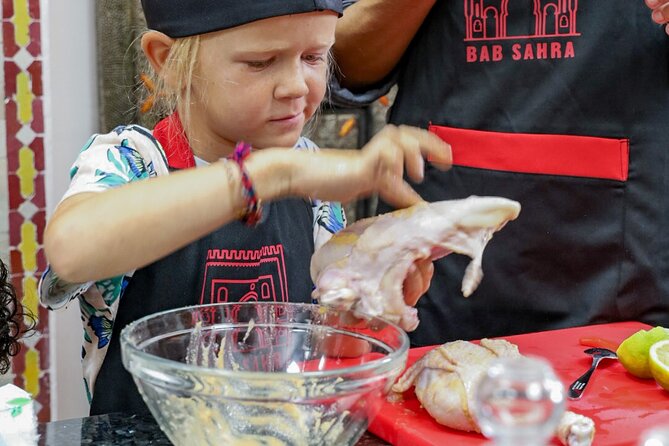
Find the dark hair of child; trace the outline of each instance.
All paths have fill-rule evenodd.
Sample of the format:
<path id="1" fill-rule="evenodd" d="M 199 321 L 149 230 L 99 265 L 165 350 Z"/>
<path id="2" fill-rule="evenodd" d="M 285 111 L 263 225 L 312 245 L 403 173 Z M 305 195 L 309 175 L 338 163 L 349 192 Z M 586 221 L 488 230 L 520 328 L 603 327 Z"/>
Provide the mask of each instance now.
<path id="1" fill-rule="evenodd" d="M 0 374 L 4 374 L 9 371 L 11 357 L 16 356 L 20 350 L 20 339 L 26 334 L 30 332 L 34 329 L 36 321 L 34 316 L 23 307 L 16 294 L 16 290 L 12 285 L 10 281 L 9 272 L 5 264 L 0 260 Z"/>

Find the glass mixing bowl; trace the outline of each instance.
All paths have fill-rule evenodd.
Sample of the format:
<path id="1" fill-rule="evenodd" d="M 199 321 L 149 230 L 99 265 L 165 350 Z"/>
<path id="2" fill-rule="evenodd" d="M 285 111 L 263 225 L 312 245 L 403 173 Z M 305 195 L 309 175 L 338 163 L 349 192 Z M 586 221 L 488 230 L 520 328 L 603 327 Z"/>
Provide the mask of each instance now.
<path id="1" fill-rule="evenodd" d="M 358 319 L 350 313 L 319 305 L 281 303 L 239 303 L 196 306 L 172 310 L 148 316 L 130 324 L 121 331 L 122 363 L 131 374 L 144 400 L 162 429 L 175 445 L 353 445 L 367 428 L 406 362 L 409 343 L 406 333 L 397 326 L 378 318 Z"/>

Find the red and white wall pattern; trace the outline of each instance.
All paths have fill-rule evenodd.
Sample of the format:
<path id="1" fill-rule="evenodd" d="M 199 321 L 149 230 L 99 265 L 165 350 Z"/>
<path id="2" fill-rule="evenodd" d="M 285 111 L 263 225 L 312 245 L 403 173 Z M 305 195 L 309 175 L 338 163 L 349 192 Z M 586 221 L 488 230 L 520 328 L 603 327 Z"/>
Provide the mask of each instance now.
<path id="1" fill-rule="evenodd" d="M 7 168 L 9 215 L 9 256 L 12 281 L 27 308 L 38 316 L 38 333 L 25 339 L 25 346 L 13 361 L 14 383 L 31 393 L 37 401 L 39 421 L 50 421 L 50 380 L 49 367 L 48 316 L 46 310 L 38 305 L 37 286 L 40 275 L 46 266 L 42 246 L 42 239 L 46 217 L 44 170 L 44 132 L 42 55 L 40 25 L 40 0 L 2 0 L 2 31 L 5 101 Z"/>

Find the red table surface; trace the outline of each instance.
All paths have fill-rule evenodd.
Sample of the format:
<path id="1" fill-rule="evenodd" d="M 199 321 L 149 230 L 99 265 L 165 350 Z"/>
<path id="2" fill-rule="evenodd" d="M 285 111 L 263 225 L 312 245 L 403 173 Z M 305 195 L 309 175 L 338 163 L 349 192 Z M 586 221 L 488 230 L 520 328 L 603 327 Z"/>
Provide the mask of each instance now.
<path id="1" fill-rule="evenodd" d="M 628 373 L 617 360 L 604 360 L 599 365 L 580 400 L 566 400 L 568 409 L 592 418 L 596 426 L 594 445 L 637 445 L 642 432 L 652 427 L 669 426 L 669 393 L 661 388 L 652 380 L 637 379 Z M 566 387 L 589 368 L 592 358 L 582 352 L 586 348 L 578 342 L 580 338 L 598 337 L 619 343 L 628 336 L 641 329 L 649 329 L 648 325 L 636 322 L 621 322 L 502 337 L 518 346 L 522 354 L 543 357 L 550 362 Z M 482 445 L 488 441 L 480 434 L 458 431 L 436 423 L 422 407 L 411 389 L 404 394 L 404 401 L 397 403 L 385 402 L 368 430 L 394 445 L 429 446 L 458 445 Z M 411 365 L 433 347 L 410 349 L 407 366 Z M 552 444 L 559 445 L 559 441 L 555 438 Z"/>

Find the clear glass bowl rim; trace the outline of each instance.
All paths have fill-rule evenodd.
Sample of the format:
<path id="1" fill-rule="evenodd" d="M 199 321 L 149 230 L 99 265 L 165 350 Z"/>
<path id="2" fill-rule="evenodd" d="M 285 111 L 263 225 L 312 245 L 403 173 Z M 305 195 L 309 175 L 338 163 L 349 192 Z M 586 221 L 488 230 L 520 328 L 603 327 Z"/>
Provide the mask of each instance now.
<path id="1" fill-rule="evenodd" d="M 123 328 L 120 335 L 120 341 L 123 356 L 129 356 L 123 362 L 135 360 L 146 363 L 151 363 L 161 368 L 167 368 L 188 373 L 196 372 L 201 376 L 238 379 L 253 381 L 261 380 L 266 381 L 268 377 L 268 372 L 239 371 L 192 365 L 168 359 L 142 351 L 130 340 L 131 334 L 135 328 L 142 324 L 165 315 L 213 307 L 251 306 L 264 305 L 270 306 L 312 309 L 322 307 L 335 311 L 332 307 L 328 307 L 317 304 L 302 303 L 252 302 L 237 302 L 188 306 L 171 309 L 145 316 L 130 323 Z M 310 371 L 297 373 L 281 372 L 273 372 L 269 375 L 274 379 L 302 379 L 306 381 L 353 374 L 377 369 L 386 372 L 391 371 L 394 365 L 400 362 L 402 357 L 407 355 L 410 343 L 407 333 L 397 325 L 379 317 L 368 317 L 369 321 L 379 321 L 391 327 L 398 333 L 401 343 L 397 349 L 380 358 L 358 365 L 322 371 Z M 215 326 L 222 324 L 213 324 L 206 327 Z M 346 331 L 340 329 L 336 331 Z M 134 375 L 134 371 L 129 371 Z"/>

